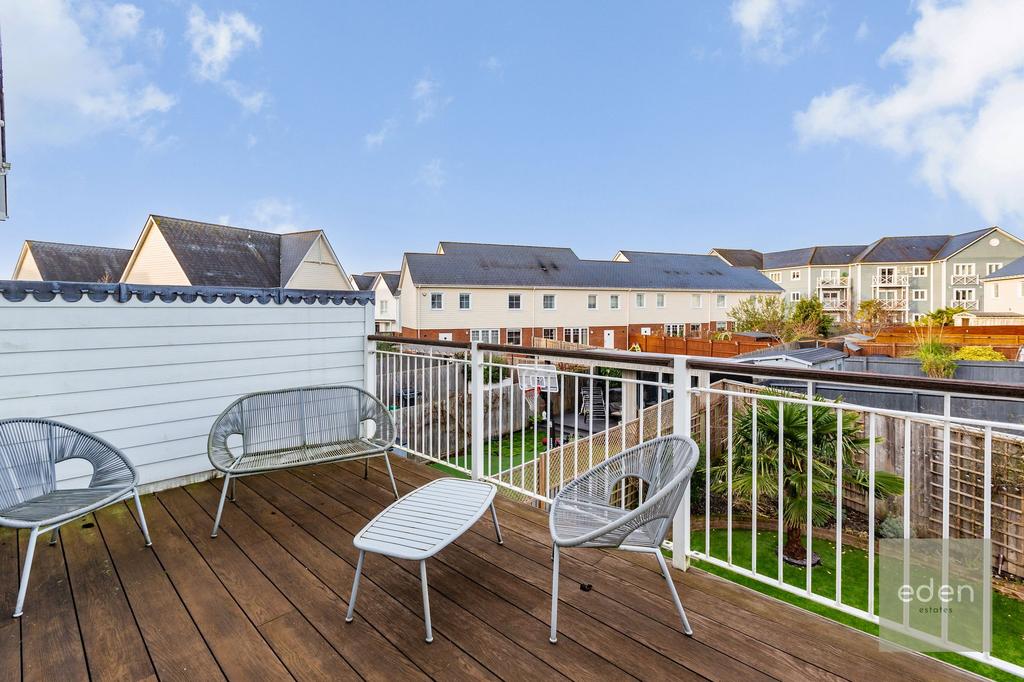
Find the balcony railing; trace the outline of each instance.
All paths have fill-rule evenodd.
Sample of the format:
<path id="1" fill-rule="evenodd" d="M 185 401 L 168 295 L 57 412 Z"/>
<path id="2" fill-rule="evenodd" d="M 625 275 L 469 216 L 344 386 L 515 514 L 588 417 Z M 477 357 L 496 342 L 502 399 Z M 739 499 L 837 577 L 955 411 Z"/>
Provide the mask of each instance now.
<path id="1" fill-rule="evenodd" d="M 876 275 L 872 277 L 872 284 L 876 287 L 905 287 L 909 286 L 909 275 L 905 274 L 895 274 L 893 275 Z"/>
<path id="2" fill-rule="evenodd" d="M 849 277 L 820 277 L 818 280 L 818 288 L 849 288 Z"/>
<path id="3" fill-rule="evenodd" d="M 905 311 L 909 309 L 908 298 L 880 298 L 879 300 L 884 310 L 899 311 Z"/>
<path id="4" fill-rule="evenodd" d="M 1024 388 L 994 384 L 759 365 L 755 367 L 729 361 L 617 351 L 537 349 L 478 343 L 470 344 L 370 336 L 368 351 L 376 393 L 396 418 L 399 448 L 445 469 L 494 483 L 507 495 L 545 509 L 559 489 L 608 457 L 661 434 L 676 433 L 692 436 L 701 446 L 702 462 L 673 524 L 673 564 L 684 569 L 692 561 L 707 563 L 876 624 L 882 619 L 875 599 L 877 542 L 881 520 L 876 498 L 889 499 L 887 531 L 908 538 L 972 538 L 989 540 L 1001 570 L 1024 578 L 1024 545 L 1009 511 L 1024 505 L 1020 485 L 1005 485 L 1024 474 Z M 806 490 L 806 513 L 798 526 L 801 546 L 827 552 L 823 567 L 800 568 L 798 579 L 783 560 L 795 520 L 788 518 L 793 486 Z M 758 433 L 778 433 L 781 446 L 788 422 L 806 430 L 807 453 L 778 448 Z M 962 654 L 1022 676 L 1024 667 L 998 658 L 988 633 L 981 651 Z M 621 485 L 614 503 L 627 508 L 643 499 L 644 483 Z M 834 446 L 816 446 L 815 427 L 853 429 Z M 895 479 L 900 486 L 881 495 L 881 482 Z M 397 344 L 377 350 L 376 340 Z M 765 479 L 767 472 L 778 472 L 779 481 Z M 711 376 L 733 376 L 710 384 Z M 834 579 L 815 578 L 821 570 Z"/>
<path id="5" fill-rule="evenodd" d="M 975 274 L 959 275 L 955 274 L 951 276 L 951 285 L 955 286 L 974 285 L 979 285 L 980 281 L 979 276 Z"/>
<path id="6" fill-rule="evenodd" d="M 849 309 L 850 303 L 849 299 L 845 298 L 823 298 L 821 300 L 824 310 L 829 311 L 844 311 Z"/>
<path id="7" fill-rule="evenodd" d="M 979 310 L 979 304 L 977 300 L 953 300 L 953 307 L 961 307 L 965 310 Z"/>

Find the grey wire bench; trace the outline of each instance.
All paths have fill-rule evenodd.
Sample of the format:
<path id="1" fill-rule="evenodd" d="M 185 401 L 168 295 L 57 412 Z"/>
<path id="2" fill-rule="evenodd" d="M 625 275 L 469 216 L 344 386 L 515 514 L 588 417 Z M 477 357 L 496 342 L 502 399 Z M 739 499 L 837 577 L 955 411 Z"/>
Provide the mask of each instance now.
<path id="1" fill-rule="evenodd" d="M 211 537 L 216 537 L 229 487 L 234 501 L 234 480 L 239 477 L 305 465 L 363 459 L 366 478 L 369 457 L 383 456 L 396 499 L 399 495 L 387 453 L 395 444 L 395 424 L 385 405 L 366 391 L 352 386 L 333 385 L 307 387 L 252 393 L 237 399 L 216 419 L 209 435 L 208 454 L 213 467 L 224 474 L 224 481 Z"/>
<path id="2" fill-rule="evenodd" d="M 21 418 L 0 420 L 0 526 L 31 529 L 14 614 L 15 619 L 22 614 L 38 536 L 47 531 L 52 531 L 50 545 L 56 544 L 60 526 L 84 515 L 133 496 L 146 546 L 151 543 L 137 488 L 138 474 L 125 455 L 112 445 L 94 435 L 68 425 L 45 419 Z M 87 488 L 58 489 L 56 483 L 56 464 L 73 459 L 85 460 L 94 468 Z"/>

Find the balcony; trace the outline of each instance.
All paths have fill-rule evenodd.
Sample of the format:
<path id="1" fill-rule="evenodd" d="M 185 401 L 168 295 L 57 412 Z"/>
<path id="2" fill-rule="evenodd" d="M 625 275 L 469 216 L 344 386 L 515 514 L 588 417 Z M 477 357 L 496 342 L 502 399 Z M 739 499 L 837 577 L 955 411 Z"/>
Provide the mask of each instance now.
<path id="1" fill-rule="evenodd" d="M 909 303 L 907 298 L 880 298 L 879 300 L 882 305 L 883 309 L 893 311 L 905 311 L 909 310 Z"/>
<path id="2" fill-rule="evenodd" d="M 818 279 L 818 288 L 821 289 L 837 289 L 835 288 L 844 289 L 849 288 L 849 277 L 822 277 Z"/>
<path id="3" fill-rule="evenodd" d="M 976 300 L 954 300 L 951 304 L 955 307 L 961 307 L 967 311 L 975 311 L 979 310 L 979 302 Z"/>
<path id="4" fill-rule="evenodd" d="M 845 311 L 849 310 L 850 302 L 848 298 L 823 298 L 821 300 L 824 311 Z"/>
<path id="5" fill-rule="evenodd" d="M 877 288 L 890 287 L 908 287 L 910 278 L 908 274 L 896 274 L 894 275 L 874 275 L 872 278 L 872 285 Z"/>
<path id="6" fill-rule="evenodd" d="M 976 286 L 980 284 L 979 276 L 975 274 L 963 275 L 957 275 L 955 274 L 951 276 L 951 286 Z"/>

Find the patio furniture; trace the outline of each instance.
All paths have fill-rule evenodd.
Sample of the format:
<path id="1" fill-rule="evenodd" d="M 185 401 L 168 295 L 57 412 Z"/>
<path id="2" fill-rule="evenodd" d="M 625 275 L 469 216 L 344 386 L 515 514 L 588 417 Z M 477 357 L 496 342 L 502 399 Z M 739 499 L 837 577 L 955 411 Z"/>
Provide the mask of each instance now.
<path id="1" fill-rule="evenodd" d="M 138 476 L 135 469 L 123 453 L 102 439 L 71 426 L 47 419 L 20 418 L 0 420 L 0 526 L 31 529 L 13 618 L 21 617 L 32 565 L 37 538 L 42 533 L 52 531 L 50 546 L 56 544 L 60 526 L 91 512 L 133 496 L 146 546 L 152 546 L 137 489 Z M 86 488 L 56 489 L 56 464 L 73 459 L 84 460 L 92 465 L 91 480 Z"/>
<path id="2" fill-rule="evenodd" d="M 487 482 L 442 477 L 415 490 L 393 503 L 374 518 L 355 537 L 353 543 L 360 550 L 346 618 L 347 623 L 352 622 L 366 552 L 419 562 L 426 636 L 425 642 L 433 642 L 429 603 L 426 561 L 458 538 L 475 523 L 489 507 L 499 544 L 503 544 L 493 500 L 496 492 L 495 486 Z"/>
<path id="3" fill-rule="evenodd" d="M 682 499 L 698 460 L 698 447 L 691 439 L 677 436 L 663 436 L 638 445 L 608 459 L 563 487 L 553 500 L 548 518 L 553 542 L 553 567 L 550 642 L 557 643 L 557 615 L 560 548 L 613 548 L 628 551 L 650 553 L 656 556 L 681 619 L 684 634 L 692 637 L 692 631 L 660 548 Z M 635 485 L 641 500 L 635 508 L 629 508 L 620 501 L 630 485 Z"/>
<path id="4" fill-rule="evenodd" d="M 253 393 L 238 398 L 216 419 L 209 435 L 208 452 L 212 465 L 225 476 L 211 537 L 216 537 L 230 484 L 231 500 L 235 499 L 234 480 L 239 477 L 310 464 L 364 460 L 364 479 L 368 475 L 368 457 L 383 456 L 396 499 L 399 495 L 387 453 L 394 446 L 396 429 L 387 407 L 369 393 L 354 386 L 331 385 L 305 387 Z"/>

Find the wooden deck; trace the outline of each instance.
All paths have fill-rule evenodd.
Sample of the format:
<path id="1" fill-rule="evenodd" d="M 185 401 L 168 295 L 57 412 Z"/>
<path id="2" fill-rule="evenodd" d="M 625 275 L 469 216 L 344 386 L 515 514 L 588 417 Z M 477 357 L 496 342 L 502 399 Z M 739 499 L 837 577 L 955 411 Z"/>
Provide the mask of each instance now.
<path id="1" fill-rule="evenodd" d="M 864 680 L 959 679 L 961 673 L 932 659 L 908 654 L 882 654 L 875 639 L 696 570 L 674 575 L 696 636 L 684 638 L 660 574 L 650 557 L 590 550 L 563 553 L 559 645 L 548 644 L 550 545 L 545 515 L 537 510 L 503 499 L 498 507 L 506 544 L 495 545 L 489 517 L 428 563 L 435 642 L 424 643 L 417 565 L 368 556 L 355 623 L 345 625 L 344 616 L 356 559 L 352 536 L 393 498 L 379 461 L 363 481 L 360 465 L 328 465 L 239 480 L 237 504 L 227 504 L 220 538 L 208 538 L 219 490 L 211 481 L 144 497 L 144 505 L 155 546 L 145 549 L 131 507 L 120 504 L 67 526 L 58 547 L 39 546 L 23 619 L 10 619 L 27 532 L 0 531 L 0 679 L 51 680 L 220 679 L 586 679 L 849 679 Z M 440 475 L 431 468 L 393 459 L 402 493 Z M 592 583 L 592 591 L 579 590 L 579 583 Z"/>

